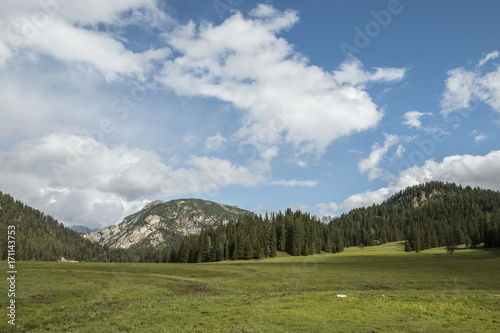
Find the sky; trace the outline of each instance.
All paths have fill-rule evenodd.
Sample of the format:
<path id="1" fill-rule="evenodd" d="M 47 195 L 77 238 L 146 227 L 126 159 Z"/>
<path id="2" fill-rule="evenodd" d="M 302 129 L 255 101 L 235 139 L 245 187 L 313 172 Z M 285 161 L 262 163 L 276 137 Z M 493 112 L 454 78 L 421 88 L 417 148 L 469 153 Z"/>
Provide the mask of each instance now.
<path id="1" fill-rule="evenodd" d="M 352 209 L 379 203 L 406 187 L 433 180 L 500 190 L 500 23 L 500 2 L 495 0 L 473 1 L 352 1 L 142 0 L 5 0 L 0 2 L 0 190 L 70 225 L 82 224 L 95 229 L 115 224 L 153 200 L 199 198 L 236 206 L 262 214 L 290 208 L 320 216 L 337 216 Z"/>

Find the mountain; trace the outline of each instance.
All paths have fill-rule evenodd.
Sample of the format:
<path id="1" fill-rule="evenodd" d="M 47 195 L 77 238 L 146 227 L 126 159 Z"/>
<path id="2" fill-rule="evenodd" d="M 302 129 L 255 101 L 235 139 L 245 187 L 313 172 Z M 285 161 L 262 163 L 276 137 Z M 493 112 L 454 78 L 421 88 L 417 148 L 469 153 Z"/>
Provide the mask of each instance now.
<path id="1" fill-rule="evenodd" d="M 457 245 L 464 244 L 469 247 L 500 247 L 500 192 L 460 186 L 452 183 L 430 182 L 406 188 L 380 204 L 353 210 L 333 219 L 327 224 L 299 211 L 294 213 L 289 209 L 262 217 L 245 210 L 208 201 L 193 199 L 174 200 L 169 202 L 155 201 L 147 205 L 140 211 L 127 217 L 119 225 L 88 233 L 84 237 L 51 217 L 7 195 L 0 192 L 0 229 L 5 237 L 0 237 L 1 260 L 6 260 L 8 256 L 7 232 L 10 226 L 15 226 L 16 260 L 57 260 L 63 257 L 69 260 L 115 262 L 192 262 L 260 258 L 276 255 L 276 251 L 284 251 L 292 255 L 305 255 L 322 252 L 341 252 L 344 247 L 382 244 L 386 242 L 406 241 L 405 250 L 418 252 L 433 247 L 446 246 L 452 249 Z"/>
<path id="2" fill-rule="evenodd" d="M 186 235 L 198 233 L 202 230 L 223 223 L 227 223 L 230 219 L 235 220 L 245 215 L 253 215 L 252 212 L 233 206 L 227 206 L 219 203 L 198 199 L 180 199 L 166 202 L 158 200 L 148 204 L 140 211 L 128 216 L 119 224 L 85 234 L 84 237 L 94 242 L 114 248 L 154 249 L 162 249 L 170 247 L 179 241 Z"/>
<path id="3" fill-rule="evenodd" d="M 429 248 L 443 246 L 452 246 L 463 244 L 473 248 L 483 243 L 485 247 L 500 247 L 500 193 L 496 191 L 461 186 L 453 183 L 445 183 L 434 181 L 409 187 L 395 194 L 381 204 L 365 208 L 354 209 L 331 222 L 340 228 L 343 232 L 346 246 L 371 245 L 388 242 L 407 240 L 406 250 L 418 252 Z"/>
<path id="4" fill-rule="evenodd" d="M 71 229 L 77 232 L 82 235 L 93 231 L 98 229 L 91 229 L 86 226 L 82 225 L 70 225 L 72 226 L 67 226 Z"/>

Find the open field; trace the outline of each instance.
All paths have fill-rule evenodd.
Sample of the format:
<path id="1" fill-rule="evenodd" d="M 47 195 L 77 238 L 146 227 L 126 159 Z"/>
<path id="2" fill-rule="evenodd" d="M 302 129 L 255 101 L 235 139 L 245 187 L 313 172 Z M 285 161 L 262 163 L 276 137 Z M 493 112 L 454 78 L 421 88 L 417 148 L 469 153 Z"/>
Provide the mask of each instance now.
<path id="1" fill-rule="evenodd" d="M 397 332 L 500 332 L 500 250 L 458 250 L 452 255 L 447 255 L 444 248 L 428 250 L 418 254 L 404 252 L 402 243 L 393 243 L 375 247 L 350 248 L 339 254 L 325 254 L 306 257 L 281 257 L 263 260 L 196 264 L 115 264 L 93 263 L 17 262 L 18 279 L 16 283 L 17 330 L 35 332 L 49 331 L 80 332 Z M 1 303 L 2 313 L 1 331 L 9 330 L 5 309 L 7 305 L 7 281 L 2 279 Z M 337 294 L 345 294 L 348 298 L 337 298 Z"/>

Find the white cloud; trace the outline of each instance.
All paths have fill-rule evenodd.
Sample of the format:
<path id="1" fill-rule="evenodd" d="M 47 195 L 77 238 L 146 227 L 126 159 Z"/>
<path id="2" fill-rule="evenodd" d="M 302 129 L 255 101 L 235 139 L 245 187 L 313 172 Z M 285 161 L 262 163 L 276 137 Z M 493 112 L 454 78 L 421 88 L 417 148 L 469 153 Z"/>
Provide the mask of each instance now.
<path id="1" fill-rule="evenodd" d="M 480 67 L 481 67 L 487 62 L 490 60 L 496 59 L 499 55 L 499 53 L 498 51 L 494 51 L 492 52 L 487 54 L 484 58 L 480 60 L 477 66 Z"/>
<path id="2" fill-rule="evenodd" d="M 193 135 L 187 135 L 183 137 L 182 141 L 191 147 L 196 145 L 199 140 L 199 138 L 197 136 Z"/>
<path id="3" fill-rule="evenodd" d="M 474 137 L 475 144 L 476 143 L 480 143 L 480 142 L 485 140 L 486 138 L 487 140 L 487 136 L 483 134 L 480 134 Z"/>
<path id="4" fill-rule="evenodd" d="M 446 114 L 454 110 L 468 108 L 475 92 L 475 83 L 477 76 L 475 73 L 467 71 L 463 68 L 459 68 L 448 71 L 448 77 L 446 81 L 446 89 L 443 94 L 443 98 L 441 101 L 442 112 Z"/>
<path id="5" fill-rule="evenodd" d="M 338 215 L 338 211 L 342 210 L 342 206 L 334 202 L 329 202 L 331 203 L 321 203 L 315 206 L 315 210 L 317 210 L 320 216 L 334 216 Z"/>
<path id="6" fill-rule="evenodd" d="M 401 144 L 399 144 L 397 150 L 395 154 L 396 157 L 401 157 L 402 155 L 405 151 L 405 149 L 403 145 Z"/>
<path id="7" fill-rule="evenodd" d="M 273 185 L 277 185 L 291 187 L 303 186 L 308 187 L 313 187 L 317 185 L 319 181 L 307 180 L 275 180 L 277 181 L 273 181 L 269 184 Z"/>
<path id="8" fill-rule="evenodd" d="M 422 126 L 422 122 L 421 124 L 420 118 L 425 115 L 432 115 L 432 113 L 424 113 L 417 111 L 409 111 L 404 114 L 404 119 L 403 124 L 409 125 L 410 127 L 421 128 Z"/>
<path id="9" fill-rule="evenodd" d="M 401 81 L 404 77 L 407 70 L 403 68 L 375 68 L 375 71 L 370 73 L 364 70 L 361 62 L 357 59 L 352 59 L 341 64 L 338 70 L 333 71 L 333 77 L 336 82 L 343 85 L 364 87 L 369 82 L 376 82 Z"/>
<path id="10" fill-rule="evenodd" d="M 364 153 L 362 151 L 354 149 L 348 149 L 348 152 L 354 154 L 359 155 L 363 155 Z"/>
<path id="11" fill-rule="evenodd" d="M 141 207 L 148 200 L 189 194 L 194 195 L 213 195 L 221 188 L 232 185 L 254 186 L 266 180 L 265 169 L 258 169 L 259 165 L 255 164 L 253 168 L 235 165 L 226 160 L 213 158 L 192 156 L 181 164 L 178 160 L 173 165 L 165 164 L 157 154 L 151 151 L 136 149 L 130 149 L 123 145 L 112 147 L 88 137 L 54 133 L 45 137 L 26 140 L 14 146 L 11 151 L 0 154 L 0 189 L 56 217 L 69 224 L 82 224 L 98 227 L 118 222 L 125 214 L 129 214 Z"/>
<path id="12" fill-rule="evenodd" d="M 154 0 L 109 0 L 105 2 L 98 0 L 75 1 L 59 0 L 50 1 L 28 0 L 19 1 L 15 0 L 4 0 L 0 2 L 0 19 L 5 20 L 10 18 L 14 15 L 25 17 L 27 21 L 33 25 L 33 28 L 42 29 L 48 20 L 60 17 L 73 24 L 84 25 L 88 24 L 93 25 L 100 23 L 115 23 L 123 18 L 122 13 L 126 11 L 132 11 L 140 9 L 158 12 L 158 15 L 165 15 L 158 11 Z"/>
<path id="13" fill-rule="evenodd" d="M 350 196 L 346 199 L 345 199 L 341 205 L 342 209 L 349 210 L 356 208 L 362 207 L 366 207 L 370 206 L 374 203 L 377 204 L 382 202 L 393 194 L 394 194 L 395 190 L 392 186 L 381 188 L 375 191 L 366 191 L 362 193 L 358 193 Z"/>
<path id="14" fill-rule="evenodd" d="M 478 99 L 488 104 L 495 110 L 500 113 L 500 66 L 497 66 L 496 71 L 489 72 L 484 75 L 479 77 L 477 81 L 477 84 L 479 88 L 476 94 Z"/>
<path id="15" fill-rule="evenodd" d="M 207 151 L 220 151 L 224 149 L 227 141 L 227 139 L 223 137 L 220 133 L 216 133 L 216 135 L 208 137 L 206 140 L 205 147 Z"/>
<path id="16" fill-rule="evenodd" d="M 472 102 L 476 101 L 488 104 L 496 111 L 500 113 L 500 66 L 496 65 L 496 70 L 487 72 L 481 68 L 487 60 L 495 59 L 498 55 L 496 51 L 489 54 L 481 60 L 475 70 L 468 70 L 462 67 L 448 71 L 448 77 L 446 80 L 446 87 L 441 101 L 442 113 L 445 115 L 455 110 L 469 108 Z"/>
<path id="17" fill-rule="evenodd" d="M 343 210 L 347 211 L 354 208 L 365 207 L 381 203 L 395 193 L 408 187 L 431 181 L 453 182 L 465 186 L 477 187 L 499 191 L 500 189 L 500 170 L 497 165 L 500 165 L 500 151 L 492 151 L 488 154 L 483 156 L 465 155 L 457 155 L 444 158 L 442 162 L 436 162 L 432 159 L 425 162 L 423 166 L 415 166 L 401 172 L 396 179 L 391 182 L 388 186 L 372 191 L 367 191 L 349 196 L 341 204 L 333 202 L 319 204 L 318 207 L 322 209 L 323 215 L 334 215 Z"/>
<path id="18" fill-rule="evenodd" d="M 36 60 L 39 55 L 49 56 L 66 64 L 72 64 L 90 68 L 102 73 L 106 80 L 111 81 L 126 76 L 144 80 L 147 73 L 154 62 L 164 57 L 169 53 L 168 49 L 152 49 L 141 52 L 132 52 L 126 48 L 121 37 L 110 33 L 106 33 L 97 29 L 99 23 L 115 26 L 134 20 L 136 24 L 143 23 L 151 24 L 154 16 L 160 21 L 168 20 L 164 13 L 157 9 L 153 1 L 149 0 L 108 1 L 104 4 L 99 1 L 94 0 L 86 2 L 78 1 L 73 1 L 61 3 L 57 1 L 16 1 L 8 0 L 0 3 L 0 33 L 0 66 L 5 66 L 6 62 L 15 57 Z"/>
<path id="19" fill-rule="evenodd" d="M 195 193 L 203 193 L 207 192 L 204 187 L 206 187 L 211 191 L 230 185 L 238 185 L 252 187 L 267 179 L 263 174 L 263 170 L 257 169 L 251 169 L 240 165 L 236 165 L 227 160 L 220 159 L 216 158 L 191 156 L 191 158 L 185 162 L 195 168 L 186 170 L 190 173 L 190 180 L 193 175 L 196 183 L 191 182 L 191 191 Z M 177 188 L 178 192 L 182 188 Z M 181 170 L 183 174 L 185 170 Z"/>
<path id="20" fill-rule="evenodd" d="M 363 70 L 361 62 L 353 60 L 343 64 L 334 73 L 329 73 L 318 67 L 309 65 L 304 57 L 295 51 L 285 39 L 276 35 L 296 23 L 299 17 L 292 11 L 281 12 L 267 5 L 259 5 L 248 19 L 237 13 L 217 26 L 208 23 L 197 26 L 191 22 L 179 28 L 173 33 L 165 34 L 165 40 L 176 56 L 165 62 L 160 82 L 180 95 L 213 97 L 227 102 L 244 111 L 243 126 L 234 136 L 241 141 L 252 144 L 261 152 L 286 142 L 301 154 L 322 154 L 335 139 L 377 126 L 383 115 L 363 87 L 370 82 L 394 82 L 402 79 L 406 70 L 395 68 L 377 68 L 372 72 Z"/>
<path id="21" fill-rule="evenodd" d="M 380 168 L 378 166 L 389 149 L 391 147 L 397 144 L 399 140 L 398 136 L 394 134 L 385 134 L 385 140 L 383 146 L 380 146 L 379 143 L 375 143 L 372 147 L 372 151 L 368 157 L 362 160 L 358 163 L 358 167 L 361 173 L 369 172 L 369 180 L 373 180 L 382 176 L 383 170 Z M 399 152 L 401 148 L 398 147 Z"/>
<path id="22" fill-rule="evenodd" d="M 439 180 L 447 182 L 453 182 L 464 185 L 477 186 L 487 189 L 500 190 L 500 170 L 497 165 L 500 165 L 500 151 L 492 151 L 485 156 L 463 155 L 458 155 L 446 157 L 441 163 L 436 162 L 433 160 L 427 160 L 424 165 L 420 167 L 416 166 L 401 172 L 396 183 L 396 187 L 400 189 L 420 183 L 435 180 Z"/>
<path id="23" fill-rule="evenodd" d="M 163 58 L 170 52 L 166 49 L 151 50 L 140 53 L 135 53 L 126 49 L 123 44 L 110 35 L 75 27 L 65 22 L 55 21 L 47 24 L 37 37 L 31 40 L 23 46 L 28 47 L 42 54 L 50 55 L 59 60 L 65 63 L 72 63 L 89 65 L 101 72 L 108 81 L 112 81 L 117 79 L 121 76 L 127 76 L 144 80 L 149 62 Z"/>

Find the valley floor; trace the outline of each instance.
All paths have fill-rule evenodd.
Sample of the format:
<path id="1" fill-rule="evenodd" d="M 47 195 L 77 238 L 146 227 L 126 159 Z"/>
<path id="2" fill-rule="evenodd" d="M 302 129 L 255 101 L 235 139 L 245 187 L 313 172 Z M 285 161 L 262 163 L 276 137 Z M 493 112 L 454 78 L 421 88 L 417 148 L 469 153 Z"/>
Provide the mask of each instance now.
<path id="1" fill-rule="evenodd" d="M 500 332 L 500 249 L 457 250 L 449 256 L 444 248 L 432 249 L 418 253 L 406 253 L 402 242 L 373 247 L 349 248 L 339 254 L 324 254 L 305 257 L 281 257 L 263 260 L 194 264 L 125 264 L 38 262 L 18 262 L 16 288 L 16 331 L 91 332 L 373 332 Z M 13 331 L 6 315 L 8 283 L 2 278 L 0 304 L 2 308 L 0 331 Z M 7 267 L 7 262 L 0 262 L 1 267 Z M 341 299 L 338 294 L 348 296 Z"/>

